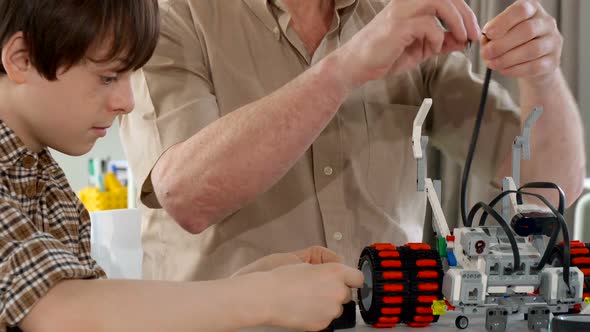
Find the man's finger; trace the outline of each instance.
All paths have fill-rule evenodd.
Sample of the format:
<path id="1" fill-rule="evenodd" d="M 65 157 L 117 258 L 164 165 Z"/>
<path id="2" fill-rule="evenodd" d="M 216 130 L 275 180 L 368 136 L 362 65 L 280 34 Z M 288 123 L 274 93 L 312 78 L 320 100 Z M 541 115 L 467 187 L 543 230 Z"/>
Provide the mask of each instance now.
<path id="1" fill-rule="evenodd" d="M 538 5 L 535 1 L 525 0 L 519 0 L 513 4 L 493 19 L 486 24 L 482 30 L 488 38 L 492 40 L 501 38 L 509 31 L 520 23 L 533 17 L 538 12 Z"/>
<path id="2" fill-rule="evenodd" d="M 421 5 L 417 7 L 414 16 L 425 16 L 423 15 L 433 16 L 443 21 L 450 32 L 454 35 L 457 40 L 464 41 L 468 40 L 467 31 L 461 13 L 451 0 L 430 0 L 421 2 Z"/>
<path id="3" fill-rule="evenodd" d="M 523 22 L 512 29 L 506 38 L 495 39 L 486 44 L 482 49 L 482 53 L 484 58 L 489 60 L 501 56 L 517 47 L 522 45 L 535 39 L 548 34 L 552 31 L 552 27 L 548 24 L 545 19 L 539 18 L 534 18 Z"/>
<path id="4" fill-rule="evenodd" d="M 466 3 L 464 0 L 453 0 L 456 7 L 462 15 L 463 21 L 467 32 L 467 36 L 470 41 L 477 41 L 481 34 L 477 17 L 473 11 Z"/>
<path id="5" fill-rule="evenodd" d="M 403 28 L 410 30 L 415 41 L 420 41 L 417 43 L 423 46 L 421 47 L 427 47 L 435 54 L 440 53 L 444 40 L 445 32 L 434 16 L 420 16 L 409 21 L 409 23 Z M 419 51 L 419 55 L 423 55 Z"/>
<path id="6" fill-rule="evenodd" d="M 450 33 L 445 33 L 445 36 L 443 44 L 441 51 L 442 54 L 444 54 L 456 51 L 465 50 L 468 46 L 468 44 L 464 42 L 457 41 Z"/>
<path id="7" fill-rule="evenodd" d="M 550 54 L 554 52 L 554 40 L 549 37 L 535 39 L 523 45 L 519 46 L 500 56 L 490 61 L 490 68 L 497 70 L 503 70 L 511 67 L 538 59 Z"/>
<path id="8" fill-rule="evenodd" d="M 498 71 L 503 75 L 510 77 L 527 77 L 534 76 L 530 73 L 534 73 L 537 75 L 541 75 L 547 73 L 555 67 L 555 56 L 551 54 L 538 59 L 521 64 L 516 65 L 512 67 Z"/>

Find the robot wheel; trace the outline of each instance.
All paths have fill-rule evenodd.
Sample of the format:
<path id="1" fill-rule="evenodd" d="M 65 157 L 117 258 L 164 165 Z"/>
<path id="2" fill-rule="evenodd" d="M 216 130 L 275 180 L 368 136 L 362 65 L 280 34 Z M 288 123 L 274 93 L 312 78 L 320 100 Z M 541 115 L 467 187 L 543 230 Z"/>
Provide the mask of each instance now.
<path id="1" fill-rule="evenodd" d="M 428 245 L 423 243 L 410 243 L 398 248 L 386 242 L 365 247 L 361 254 L 358 266 L 365 278 L 365 285 L 358 290 L 358 298 L 361 315 L 366 324 L 381 328 L 393 327 L 398 324 L 403 323 L 411 327 L 425 327 L 438 320 L 439 316 L 433 314 L 432 307 L 433 301 L 443 300 L 442 289 L 442 282 L 444 274 L 439 253 Z"/>

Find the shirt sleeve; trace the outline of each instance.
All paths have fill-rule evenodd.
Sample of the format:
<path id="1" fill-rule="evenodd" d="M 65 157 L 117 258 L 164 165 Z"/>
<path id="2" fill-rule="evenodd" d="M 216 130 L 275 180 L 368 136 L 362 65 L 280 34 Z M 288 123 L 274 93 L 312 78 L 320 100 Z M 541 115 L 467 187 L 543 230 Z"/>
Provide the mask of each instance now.
<path id="1" fill-rule="evenodd" d="M 162 14 L 161 33 L 154 55 L 144 68 L 136 73 L 133 78 L 133 89 L 136 101 L 135 111 L 120 118 L 120 131 L 123 144 L 136 180 L 141 189 L 141 200 L 148 207 L 159 208 L 160 204 L 155 196 L 150 178 L 151 171 L 160 156 L 170 147 L 189 138 L 207 125 L 219 118 L 219 111 L 211 80 L 205 45 L 186 1 L 163 3 L 161 9 Z"/>
<path id="2" fill-rule="evenodd" d="M 483 78 L 473 73 L 471 63 L 461 52 L 455 52 L 439 58 L 432 62 L 431 70 L 427 75 L 427 86 L 433 99 L 433 103 L 429 125 L 429 134 L 433 144 L 449 157 L 463 165 L 466 159 L 467 154 L 483 87 Z M 510 153 L 512 144 L 516 136 L 520 134 L 520 111 L 508 92 L 497 83 L 492 80 L 489 89 L 485 112 L 473 161 L 472 168 L 473 173 L 492 184 L 495 179 L 497 170 L 504 159 Z"/>
<path id="3" fill-rule="evenodd" d="M 95 269 L 81 261 L 77 254 L 71 251 L 66 245 L 49 234 L 38 229 L 37 225 L 19 210 L 8 203 L 0 200 L 0 331 L 4 331 L 9 326 L 16 326 L 29 312 L 36 303 L 55 285 L 63 279 L 91 279 L 103 277 L 102 270 L 95 265 Z"/>

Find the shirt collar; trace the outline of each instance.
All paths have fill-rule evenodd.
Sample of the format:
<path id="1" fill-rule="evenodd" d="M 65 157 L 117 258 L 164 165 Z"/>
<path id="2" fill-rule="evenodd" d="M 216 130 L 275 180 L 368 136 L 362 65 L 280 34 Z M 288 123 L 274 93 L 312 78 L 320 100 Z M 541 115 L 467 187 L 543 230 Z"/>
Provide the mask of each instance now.
<path id="1" fill-rule="evenodd" d="M 24 157 L 28 157 L 30 159 L 26 162 L 30 162 L 31 157 L 35 163 L 40 162 L 45 166 L 53 167 L 57 165 L 50 154 L 49 149 L 45 148 L 38 153 L 34 153 L 27 149 L 27 148 L 20 138 L 15 134 L 13 130 L 6 125 L 4 121 L 0 120 L 0 168 L 7 168 L 15 165 L 22 166 Z"/>
<path id="2" fill-rule="evenodd" d="M 287 12 L 287 9 L 282 0 L 243 0 L 250 9 L 262 22 L 269 30 L 276 33 L 277 25 L 277 21 L 270 7 L 271 3 L 282 11 Z M 358 4 L 359 0 L 335 0 L 335 9 L 341 13 L 341 24 L 344 24 L 355 10 Z"/>
<path id="3" fill-rule="evenodd" d="M 277 22 L 268 4 L 269 0 L 243 0 L 250 9 L 254 14 L 270 31 L 274 32 L 278 32 L 278 27 Z"/>
<path id="4" fill-rule="evenodd" d="M 346 9 L 350 7 L 354 8 L 355 7 L 358 0 L 335 0 L 335 10 L 337 10 Z M 283 1 L 284 0 L 261 0 L 259 1 L 266 2 L 271 2 L 276 6 L 282 10 L 287 12 L 287 8 Z"/>

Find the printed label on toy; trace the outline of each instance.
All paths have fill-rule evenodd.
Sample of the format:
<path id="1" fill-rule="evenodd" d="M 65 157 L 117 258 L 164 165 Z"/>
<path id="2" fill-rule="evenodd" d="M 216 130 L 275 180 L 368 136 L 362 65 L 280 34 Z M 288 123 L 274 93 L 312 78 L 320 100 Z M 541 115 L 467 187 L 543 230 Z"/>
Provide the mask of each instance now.
<path id="1" fill-rule="evenodd" d="M 462 278 L 465 280 L 480 280 L 482 275 L 476 272 L 463 272 L 462 274 Z"/>

